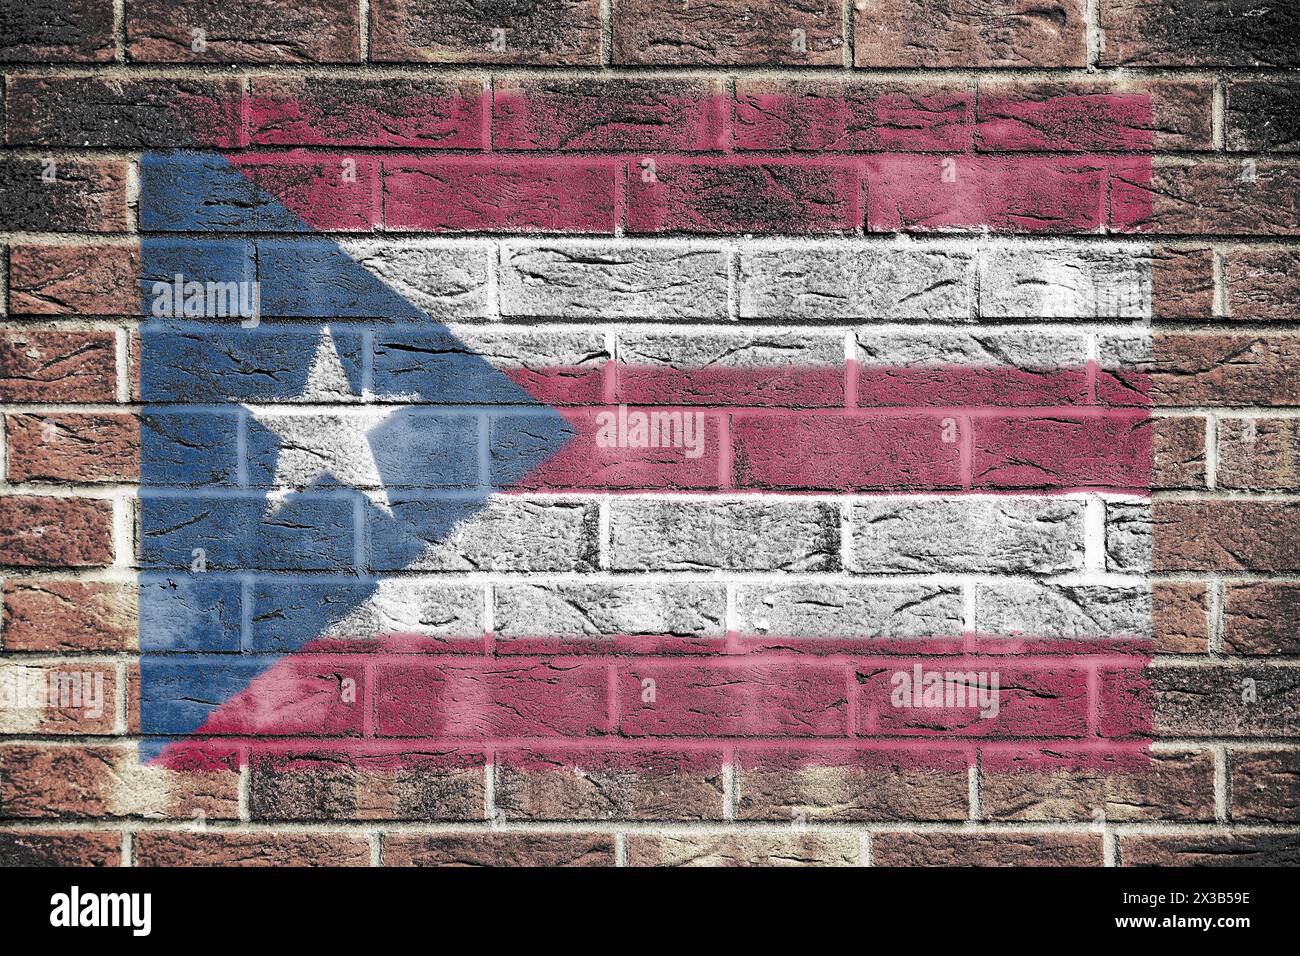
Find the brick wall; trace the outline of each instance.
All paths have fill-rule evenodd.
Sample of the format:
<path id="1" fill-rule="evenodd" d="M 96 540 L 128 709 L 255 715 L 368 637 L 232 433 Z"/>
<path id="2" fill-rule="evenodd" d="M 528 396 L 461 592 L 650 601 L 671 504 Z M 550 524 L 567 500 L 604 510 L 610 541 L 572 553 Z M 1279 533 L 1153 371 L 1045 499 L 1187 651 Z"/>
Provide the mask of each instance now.
<path id="1" fill-rule="evenodd" d="M 0 30 L 5 146 L 0 159 L 3 673 L 95 675 L 106 706 L 0 710 L 0 861 L 35 863 L 431 863 L 1210 864 L 1299 860 L 1300 440 L 1300 246 L 1299 8 L 1279 0 L 921 0 L 461 2 L 457 0 L 31 0 L 5 4 Z M 240 494 L 258 486 L 258 460 L 217 425 L 175 436 L 155 406 L 245 401 L 203 353 L 149 353 L 138 282 L 182 247 L 255 271 L 284 326 L 271 351 L 282 373 L 315 348 L 325 319 L 343 363 L 469 381 L 455 345 L 414 339 L 371 317 L 365 290 L 323 291 L 321 248 L 339 249 L 541 402 L 562 408 L 579 433 L 594 410 L 625 404 L 702 410 L 706 436 L 698 459 L 604 457 L 590 442 L 502 492 L 412 565 L 372 547 L 365 567 L 398 573 L 369 607 L 410 642 L 399 652 L 357 654 L 345 639 L 289 656 L 269 693 L 289 724 L 237 713 L 206 724 L 205 742 L 157 759 L 156 739 L 182 733 L 190 658 L 167 658 L 171 683 L 142 680 L 142 658 L 158 648 L 144 572 L 178 575 L 199 542 L 222 574 L 244 575 L 255 598 L 211 598 L 210 615 L 234 614 L 234 645 L 193 659 L 238 669 L 243 652 L 278 641 L 280 620 L 324 600 L 307 573 L 281 588 L 241 543 L 242 527 L 144 494 L 167 448 L 185 447 Z M 1138 651 L 1018 644 L 999 666 L 1016 691 L 994 728 L 874 724 L 883 662 L 936 651 L 916 641 L 1027 634 L 1059 642 L 1137 636 Z M 307 571 L 337 571 L 353 530 L 320 507 L 312 541 L 287 547 Z M 344 678 L 362 687 L 359 706 L 306 706 Z M 195 176 L 221 151 L 240 177 Z M 493 441 L 502 418 L 489 410 L 469 441 Z M 463 404 L 493 403 L 484 376 Z M 322 421 L 350 398 L 316 399 Z M 935 441 L 949 417 L 962 440 Z"/>

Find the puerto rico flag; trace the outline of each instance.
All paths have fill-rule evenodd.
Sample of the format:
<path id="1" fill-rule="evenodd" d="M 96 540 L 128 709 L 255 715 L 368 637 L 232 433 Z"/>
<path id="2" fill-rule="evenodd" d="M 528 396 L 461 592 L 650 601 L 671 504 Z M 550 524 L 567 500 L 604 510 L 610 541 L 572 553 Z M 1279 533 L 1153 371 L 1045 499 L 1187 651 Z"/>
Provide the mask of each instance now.
<path id="1" fill-rule="evenodd" d="M 495 123 L 488 147 L 426 151 L 437 124 L 372 123 L 378 139 L 343 139 L 299 101 L 246 101 L 255 149 L 145 155 L 140 180 L 142 322 L 136 349 L 141 413 L 139 726 L 148 760 L 182 770 L 234 754 L 240 761 L 370 760 L 370 766 L 551 768 L 850 764 L 952 773 L 1023 766 L 1140 768 L 1149 742 L 1151 404 L 1146 376 L 1152 294 L 1151 250 L 1139 239 L 1150 207 L 1149 100 L 1115 93 L 1054 104 L 1083 118 L 1079 142 L 1038 142 L 1042 124 L 1010 105 L 976 130 L 1024 152 L 984 155 L 972 146 L 969 97 L 880 92 L 868 100 L 790 94 L 658 103 L 571 141 L 547 138 L 549 102 L 506 89 L 436 111 L 479 110 Z M 680 153 L 637 153 L 637 130 L 666 116 L 680 127 Z M 312 150 L 273 152 L 284 129 L 317 141 Z"/>

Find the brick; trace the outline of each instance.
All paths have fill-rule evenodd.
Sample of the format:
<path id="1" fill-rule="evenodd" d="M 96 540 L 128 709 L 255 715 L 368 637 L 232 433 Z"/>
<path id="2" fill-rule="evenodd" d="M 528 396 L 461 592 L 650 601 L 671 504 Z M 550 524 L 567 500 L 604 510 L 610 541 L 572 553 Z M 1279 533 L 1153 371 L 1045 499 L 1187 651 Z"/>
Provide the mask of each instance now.
<path id="1" fill-rule="evenodd" d="M 20 830 L 0 830 L 0 865 L 8 867 L 44 867 L 59 866 L 82 867 L 116 867 L 121 865 L 123 834 L 103 831 L 59 831 L 24 829 Z"/>
<path id="2" fill-rule="evenodd" d="M 739 317 L 811 321 L 856 318 L 882 320 L 911 318 L 932 319 L 968 319 L 974 316 L 975 262 L 967 253 L 944 249 L 853 247 L 840 243 L 822 246 L 792 246 L 775 249 L 741 247 L 737 293 Z"/>
<path id="3" fill-rule="evenodd" d="M 774 490 L 929 490 L 961 487 L 959 443 L 942 441 L 945 427 L 940 417 L 919 415 L 892 416 L 861 412 L 848 415 L 782 412 L 766 415 L 735 415 L 733 420 L 735 447 L 735 483 L 738 488 Z"/>
<path id="4" fill-rule="evenodd" d="M 0 794 L 4 801 L 6 817 L 26 819 L 91 819 L 112 818 L 185 819 L 239 819 L 239 773 L 233 749 L 186 768 L 181 773 L 144 764 L 135 746 L 104 746 L 24 744 L 0 745 Z"/>
<path id="5" fill-rule="evenodd" d="M 1153 419 L 1151 487 L 1162 489 L 1198 489 L 1206 487 L 1206 421 L 1196 415 Z"/>
<path id="6" fill-rule="evenodd" d="M 30 63 L 75 62 L 100 62 L 114 59 L 116 48 L 113 8 L 95 0 L 37 0 L 6 9 L 5 30 L 0 42 L 0 61 Z"/>
<path id="7" fill-rule="evenodd" d="M 141 309 L 140 275 L 141 267 L 139 248 L 134 246 L 19 245 L 10 249 L 9 292 L 9 311 L 16 315 L 133 315 Z"/>
<path id="8" fill-rule="evenodd" d="M 1207 588 L 1202 584 L 1158 582 L 1152 585 L 1152 628 L 1156 651 L 1160 653 L 1206 653 L 1209 647 L 1209 609 Z"/>
<path id="9" fill-rule="evenodd" d="M 385 296 L 372 291 L 332 287 L 327 277 L 318 273 L 336 267 L 339 250 L 417 308 L 437 320 L 483 318 L 488 316 L 488 265 L 486 251 L 480 247 L 426 244 L 421 240 L 406 241 L 346 239 L 335 248 L 315 246 L 310 240 L 258 241 L 257 250 L 262 286 L 262 315 L 307 316 L 329 318 L 341 315 L 367 315 L 386 310 Z"/>
<path id="10" fill-rule="evenodd" d="M 1224 866 L 1228 867 L 1295 866 L 1300 860 L 1300 837 L 1288 834 L 1242 834 L 1192 836 L 1123 834 L 1119 837 L 1118 858 L 1121 866 L 1187 867 Z"/>
<path id="11" fill-rule="evenodd" d="M 839 512 L 829 505 L 785 500 L 749 500 L 661 501 L 625 497 L 610 502 L 610 567 L 622 571 L 669 570 L 783 570 L 796 571 L 833 570 L 839 566 Z"/>
<path id="12" fill-rule="evenodd" d="M 821 234 L 851 232 L 862 221 L 859 171 L 847 164 L 815 159 L 806 162 L 731 160 L 692 160 L 663 158 L 655 161 L 653 176 L 630 174 L 627 186 L 626 222 L 629 233 L 705 233 Z"/>
<path id="13" fill-rule="evenodd" d="M 1289 749 L 1239 750 L 1229 751 L 1230 771 L 1231 819 L 1235 822 L 1294 823 L 1300 820 L 1300 750 Z"/>
<path id="14" fill-rule="evenodd" d="M 1118 231 L 1185 235 L 1206 234 L 1241 234 L 1287 236 L 1300 234 L 1300 188 L 1297 184 L 1298 165 L 1286 160 L 1221 160 L 1157 158 L 1148 165 L 1141 162 L 1128 171 L 1118 168 L 1111 192 L 1112 223 Z"/>
<path id="15" fill-rule="evenodd" d="M 1219 333 L 1198 335 L 1165 332 L 1155 338 L 1153 362 L 1150 376 L 1152 397 L 1156 406 L 1204 405 L 1293 406 L 1300 403 L 1300 342 L 1287 336 Z"/>
<path id="16" fill-rule="evenodd" d="M 840 5 L 832 0 L 815 0 L 792 7 L 761 0 L 728 0 L 704 6 L 678 0 L 614 0 L 612 16 L 613 34 L 613 63 L 620 65 L 752 65 L 837 66 L 843 64 L 842 13 Z"/>
<path id="17" fill-rule="evenodd" d="M 139 424 L 135 416 L 78 413 L 47 415 L 10 415 L 5 418 L 6 439 L 8 444 L 8 474 L 11 481 L 49 481 L 102 482 L 134 481 L 139 477 Z"/>
<path id="18" fill-rule="evenodd" d="M 1226 94 L 1225 131 L 1225 144 L 1228 149 L 1249 152 L 1263 151 L 1292 152 L 1300 151 L 1300 112 L 1295 103 L 1300 94 L 1300 83 L 1276 82 L 1235 82 L 1228 85 Z"/>
<path id="19" fill-rule="evenodd" d="M 513 638 L 548 636 L 566 637 L 666 633 L 698 638 L 724 635 L 725 594 L 720 586 L 698 583 L 663 585 L 640 583 L 615 584 L 563 583 L 549 584 L 513 583 L 496 585 L 495 620 L 498 636 Z"/>
<path id="20" fill-rule="evenodd" d="M 1036 833 L 886 833 L 875 835 L 872 845 L 872 864 L 880 866 L 1099 866 L 1103 864 L 1102 834 Z"/>
<path id="21" fill-rule="evenodd" d="M 4 612 L 3 627 L 3 645 L 6 651 L 107 651 L 132 649 L 136 646 L 138 614 L 136 588 L 130 585 L 75 580 L 35 579 L 23 581 L 5 581 L 3 589 Z"/>
<path id="22" fill-rule="evenodd" d="M 981 80 L 975 112 L 975 137 L 978 148 L 985 151 L 1036 150 L 1066 152 L 1112 151 L 1141 152 L 1156 149 L 1209 149 L 1212 145 L 1210 110 L 1211 90 L 1204 82 L 1189 81 L 1099 82 L 1061 82 L 994 80 Z"/>
<path id="23" fill-rule="evenodd" d="M 543 232 L 614 233 L 615 167 L 609 161 L 539 159 L 491 160 L 422 158 L 383 161 L 383 220 L 386 228 L 393 231 L 472 232 Z"/>
<path id="24" fill-rule="evenodd" d="M 500 280 L 501 312 L 513 317 L 632 319 L 691 319 L 720 320 L 726 315 L 727 266 L 721 249 L 678 245 L 647 246 L 627 243 L 594 245 L 558 244 L 508 245 L 503 249 Z"/>
<path id="25" fill-rule="evenodd" d="M 134 79 L 9 77 L 6 88 L 8 144 L 129 149 L 204 147 L 232 148 L 243 144 L 240 110 L 243 88 L 241 80 Z"/>
<path id="26" fill-rule="evenodd" d="M 1151 272 L 1145 260 L 1149 251 L 1139 248 L 1056 245 L 1026 246 L 995 242 L 980 253 L 980 315 L 988 319 L 1045 318 L 1081 319 L 1094 318 L 1150 318 L 1152 308 Z"/>
<path id="27" fill-rule="evenodd" d="M 499 816 L 505 820 L 719 820 L 723 811 L 722 759 L 719 751 L 636 750 L 628 752 L 555 748 L 497 752 L 494 801 Z"/>
<path id="28" fill-rule="evenodd" d="M 1171 3 L 1166 0 L 1100 0 L 1100 23 L 1104 36 L 1100 63 L 1104 66 L 1214 66 L 1231 67 L 1300 65 L 1300 13 L 1284 0 L 1228 0 L 1210 5 L 1189 2 Z"/>
<path id="29" fill-rule="evenodd" d="M 1275 490 L 1300 490 L 1300 420 L 1285 418 L 1220 419 L 1218 433 L 1218 486 L 1224 488 Z"/>
<path id="30" fill-rule="evenodd" d="M 797 834 L 745 833 L 723 834 L 637 834 L 629 834 L 627 841 L 628 865 L 636 867 L 667 866 L 855 866 L 861 862 L 858 838 L 852 834 Z"/>
<path id="31" fill-rule="evenodd" d="M 1149 589 L 1136 587 L 1116 587 L 1100 585 L 1000 584 L 977 585 L 975 600 L 975 629 L 977 633 L 998 635 L 1019 634 L 1029 638 L 1052 638 L 1147 637 L 1151 627 L 1151 601 Z"/>
<path id="32" fill-rule="evenodd" d="M 1156 501 L 1152 507 L 1154 534 L 1155 569 L 1168 571 L 1185 570 L 1236 572 L 1245 571 L 1283 572 L 1300 570 L 1300 526 L 1296 520 L 1300 502 L 1205 500 L 1201 501 Z"/>
<path id="33" fill-rule="evenodd" d="M 1226 648 L 1237 654 L 1292 654 L 1300 652 L 1300 637 L 1294 623 L 1300 610 L 1300 583 L 1231 583 L 1224 586 L 1223 639 Z"/>
<path id="34" fill-rule="evenodd" d="M 615 866 L 614 839 L 612 834 L 479 832 L 464 834 L 389 834 L 384 837 L 383 859 L 386 866 L 485 866 L 502 867 Z"/>
<path id="35" fill-rule="evenodd" d="M 125 232 L 130 225 L 127 203 L 127 163 L 115 160 L 93 161 L 57 160 L 53 167 L 53 179 L 48 178 L 50 167 L 41 160 L 8 157 L 0 161 L 0 213 L 10 231 L 53 232 Z"/>
<path id="36" fill-rule="evenodd" d="M 744 820 L 771 820 L 797 824 L 807 821 L 966 821 L 969 803 L 966 757 L 959 752 L 932 754 L 921 760 L 909 751 L 854 750 L 838 755 L 794 748 L 786 750 L 740 751 L 737 760 L 737 817 Z"/>
<path id="37" fill-rule="evenodd" d="M 230 832 L 211 830 L 202 833 L 157 831 L 138 832 L 133 840 L 136 866 L 151 867 L 172 866 L 369 866 L 371 857 L 370 845 L 364 838 L 337 833 L 283 832 Z"/>
<path id="38" fill-rule="evenodd" d="M 90 567 L 107 565 L 113 561 L 112 526 L 112 506 L 110 501 L 30 496 L 11 496 L 0 502 L 0 564 L 24 567 Z"/>
<path id="39" fill-rule="evenodd" d="M 965 497 L 948 500 L 927 499 L 899 502 L 881 498 L 870 499 L 850 506 L 854 570 L 875 573 L 1061 573 L 1081 569 L 1083 557 L 1083 510 L 1080 502 L 1006 498 L 987 500 Z"/>
<path id="40" fill-rule="evenodd" d="M 493 86 L 493 146 L 499 150 L 700 152 L 716 150 L 723 145 L 729 105 L 719 81 L 682 80 L 662 77 L 651 80 L 498 79 Z"/>
<path id="41" fill-rule="evenodd" d="M 531 65 L 599 65 L 601 56 L 601 26 L 598 0 L 543 0 L 539 2 L 486 5 L 460 0 L 375 0 L 370 11 L 370 59 L 385 62 L 493 63 Z M 504 30 L 504 47 L 501 40 L 498 30 Z"/>
<path id="42" fill-rule="evenodd" d="M 935 83 L 860 83 L 756 80 L 740 79 L 736 83 L 735 134 L 737 150 L 817 152 L 930 151 L 965 151 L 971 145 L 971 118 L 974 96 L 970 90 L 945 88 Z"/>
<path id="43" fill-rule="evenodd" d="M 482 740 L 489 737 L 582 736 L 603 732 L 607 726 L 607 676 L 603 665 L 520 659 L 497 663 L 461 662 L 450 663 L 386 664 L 375 668 L 375 732 L 382 737 L 433 736 L 456 739 Z"/>
<path id="44" fill-rule="evenodd" d="M 1237 248 L 1227 252 L 1224 273 L 1228 313 L 1233 319 L 1263 321 L 1290 321 L 1300 310 L 1300 254 L 1284 249 L 1257 249 Z"/>
<path id="45" fill-rule="evenodd" d="M 626 664 L 618 677 L 619 733 L 624 736 L 643 737 L 793 736 L 842 737 L 846 734 L 848 707 L 843 669 L 835 665 L 784 660 L 759 662 L 737 659 L 705 663 L 656 660 Z"/>
<path id="46" fill-rule="evenodd" d="M 736 593 L 735 608 L 737 629 L 741 634 L 770 635 L 774 638 L 906 638 L 957 635 L 963 631 L 963 611 L 958 589 L 928 585 L 852 582 L 848 584 L 806 583 L 783 585 L 741 585 Z"/>
<path id="47" fill-rule="evenodd" d="M 1039 419 L 1014 417 L 979 419 L 974 424 L 971 483 L 976 488 L 1011 489 L 1095 487 L 1118 489 L 1143 489 L 1151 487 L 1152 449 L 1152 423 L 1145 415 L 1070 417 L 1060 416 Z"/>
<path id="48" fill-rule="evenodd" d="M 448 532 L 433 518 L 448 507 L 446 498 L 393 502 L 394 514 L 418 527 L 438 528 L 436 536 L 430 533 L 427 548 L 412 562 L 405 535 L 370 534 L 370 566 L 377 570 L 485 571 L 560 572 L 593 570 L 598 562 L 597 526 L 598 520 L 596 505 L 567 499 L 524 499 L 511 496 L 492 500 L 469 520 Z"/>
<path id="49" fill-rule="evenodd" d="M 982 763 L 981 794 L 982 817 L 989 820 L 1111 822 L 1157 820 L 1209 822 L 1215 820 L 1214 757 L 1210 751 L 1153 752 L 1140 763 L 1128 767 L 1121 761 L 1108 762 L 1097 755 L 1072 754 L 1055 750 L 1024 755 L 1011 752 L 985 752 Z"/>
<path id="50" fill-rule="evenodd" d="M 867 231 L 872 232 L 921 232 L 988 229 L 999 232 L 1057 234 L 1096 232 L 1106 219 L 1107 162 L 1066 156 L 977 156 L 947 157 L 894 154 L 867 159 Z"/>
<path id="51" fill-rule="evenodd" d="M 482 753 L 449 751 L 444 748 L 416 746 L 400 750 L 369 746 L 365 748 L 254 751 L 251 763 L 249 811 L 252 820 L 276 821 L 329 820 L 481 820 L 484 815 L 484 757 Z"/>
<path id="52" fill-rule="evenodd" d="M 1156 246 L 1151 249 L 1152 285 L 1151 318 L 1157 319 L 1199 318 L 1213 316 L 1218 310 L 1215 301 L 1214 252 L 1207 248 L 1192 248 L 1165 246 Z"/>
<path id="53" fill-rule="evenodd" d="M 1154 729 L 1157 735 L 1216 738 L 1227 737 L 1273 737 L 1294 735 L 1300 710 L 1300 678 L 1289 668 L 1224 664 L 1211 666 L 1159 666 L 1151 668 L 1150 675 Z"/>
<path id="54" fill-rule="evenodd" d="M 13 329 L 0 332 L 0 397 L 7 401 L 48 402 L 73 402 L 114 401 L 116 397 L 115 335 L 112 331 L 66 331 Z"/>
<path id="55" fill-rule="evenodd" d="M 487 144 L 484 132 L 486 94 L 480 82 L 390 79 L 327 78 L 297 79 L 268 76 L 252 77 L 249 107 L 249 142 L 256 145 L 412 148 L 423 149 L 483 149 Z"/>
<path id="56" fill-rule="evenodd" d="M 1024 0 L 1002 0 L 980 5 L 956 4 L 941 0 L 858 0 L 854 3 L 855 65 L 861 67 L 985 68 L 990 67 L 1078 67 L 1087 65 L 1086 29 L 1083 0 L 1055 0 L 1043 6 Z"/>
<path id="57" fill-rule="evenodd" d="M 0 665 L 0 684 L 5 694 L 5 706 L 0 708 L 0 733 L 28 735 L 105 735 L 113 733 L 116 721 L 117 670 L 115 666 L 98 663 L 24 664 L 10 659 Z"/>
<path id="58" fill-rule="evenodd" d="M 145 62 L 275 63 L 354 63 L 360 60 L 359 7 L 345 0 L 325 0 L 310 9 L 288 7 L 271 0 L 131 0 L 124 12 L 128 59 Z M 195 30 L 203 31 L 202 50 L 193 49 L 199 43 Z"/>

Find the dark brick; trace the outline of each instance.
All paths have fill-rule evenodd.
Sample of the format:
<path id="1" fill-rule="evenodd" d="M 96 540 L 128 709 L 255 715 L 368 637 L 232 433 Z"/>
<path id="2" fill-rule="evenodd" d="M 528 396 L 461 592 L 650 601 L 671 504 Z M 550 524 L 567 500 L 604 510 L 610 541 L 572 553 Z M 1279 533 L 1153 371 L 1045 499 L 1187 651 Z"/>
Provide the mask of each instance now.
<path id="1" fill-rule="evenodd" d="M 3 18 L 0 31 L 0 62 L 40 63 L 106 61 L 113 59 L 115 51 L 113 4 L 104 0 L 8 0 L 0 13 Z"/>
<path id="2" fill-rule="evenodd" d="M 1121 835 L 1119 845 L 1119 861 L 1122 866 L 1199 867 L 1300 866 L 1300 835 L 1278 834 L 1233 834 L 1196 836 L 1152 835 Z"/>
<path id="3" fill-rule="evenodd" d="M 310 4 L 290 4 L 275 0 L 126 0 L 127 53 L 131 60 L 150 62 L 277 63 L 348 63 L 360 60 L 359 4 L 351 0 L 318 0 Z M 195 29 L 204 31 L 205 50 L 194 51 Z"/>
<path id="4" fill-rule="evenodd" d="M 1300 673 L 1285 667 L 1272 667 L 1261 665 L 1156 666 L 1149 670 L 1155 734 L 1203 738 L 1295 736 L 1300 730 Z"/>
<path id="5" fill-rule="evenodd" d="M 1106 66 L 1300 66 L 1300 7 L 1290 0 L 1100 0 L 1100 20 L 1104 35 L 1101 63 Z"/>
<path id="6" fill-rule="evenodd" d="M 1225 143 L 1228 149 L 1247 151 L 1300 151 L 1300 82 L 1275 82 L 1245 82 L 1233 83 L 1228 86 L 1225 119 Z"/>
<path id="7" fill-rule="evenodd" d="M 127 164 L 119 161 L 92 162 L 60 160 L 55 163 L 53 182 L 41 178 L 45 167 L 42 160 L 3 158 L 0 162 L 0 215 L 9 230 L 43 232 L 123 232 L 129 225 L 126 196 Z"/>
<path id="8" fill-rule="evenodd" d="M 598 65 L 601 58 L 600 0 L 372 0 L 369 16 L 371 34 L 370 57 L 373 61 L 400 62 L 495 63 L 538 65 Z M 495 30 L 505 30 L 505 50 L 494 49 Z"/>

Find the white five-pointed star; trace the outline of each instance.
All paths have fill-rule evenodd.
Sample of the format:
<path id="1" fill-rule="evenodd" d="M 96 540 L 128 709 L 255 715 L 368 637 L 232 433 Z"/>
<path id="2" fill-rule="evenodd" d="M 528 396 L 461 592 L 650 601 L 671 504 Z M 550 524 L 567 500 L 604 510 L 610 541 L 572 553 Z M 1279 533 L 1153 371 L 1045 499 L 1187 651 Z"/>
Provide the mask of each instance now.
<path id="1" fill-rule="evenodd" d="M 372 498 L 379 507 L 391 514 L 391 505 L 379 471 L 369 436 L 389 415 L 403 406 L 361 407 L 340 413 L 324 414 L 308 409 L 300 410 L 244 403 L 258 422 L 279 437 L 280 447 L 268 502 L 268 515 L 280 509 L 289 495 L 307 488 L 323 474 L 330 473 L 341 484 L 372 491 Z M 345 372 L 330 330 L 327 325 L 322 332 L 300 401 L 308 403 L 357 399 Z"/>

